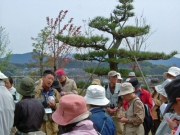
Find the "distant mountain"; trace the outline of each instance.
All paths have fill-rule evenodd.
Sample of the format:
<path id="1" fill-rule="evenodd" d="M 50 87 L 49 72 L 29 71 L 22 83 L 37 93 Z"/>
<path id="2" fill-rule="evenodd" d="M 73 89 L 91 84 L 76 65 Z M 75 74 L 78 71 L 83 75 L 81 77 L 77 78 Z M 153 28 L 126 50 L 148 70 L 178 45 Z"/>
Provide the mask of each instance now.
<path id="1" fill-rule="evenodd" d="M 19 54 L 12 54 L 11 59 L 10 57 L 10 62 L 13 63 L 17 63 L 22 64 L 31 62 L 29 61 L 32 60 L 32 54 L 30 51 L 29 53 Z M 180 67 L 180 58 L 174 57 L 171 58 L 167 60 L 149 60 L 148 62 L 152 63 L 153 64 L 160 65 L 171 66 L 176 65 L 174 66 Z M 67 56 L 70 57 L 68 58 L 72 58 L 74 56 L 71 54 Z"/>
<path id="2" fill-rule="evenodd" d="M 22 64 L 31 62 L 29 61 L 32 60 L 32 54 L 30 51 L 29 53 L 19 54 L 12 54 L 10 58 L 10 62 L 13 63 L 17 63 Z"/>
<path id="3" fill-rule="evenodd" d="M 174 57 L 171 58 L 167 60 L 149 60 L 150 63 L 158 65 L 162 65 L 171 66 L 175 66 L 180 67 L 180 58 Z"/>

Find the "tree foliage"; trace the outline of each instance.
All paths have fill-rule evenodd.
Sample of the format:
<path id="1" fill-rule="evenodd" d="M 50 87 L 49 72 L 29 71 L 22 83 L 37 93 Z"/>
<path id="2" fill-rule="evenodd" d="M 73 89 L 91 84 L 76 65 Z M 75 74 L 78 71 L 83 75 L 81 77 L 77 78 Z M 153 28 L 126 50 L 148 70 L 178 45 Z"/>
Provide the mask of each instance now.
<path id="1" fill-rule="evenodd" d="M 41 30 L 41 31 L 36 38 L 31 37 L 33 38 L 31 38 L 35 43 L 32 44 L 33 48 L 34 48 L 32 54 L 32 59 L 30 65 L 31 66 L 35 66 L 36 64 L 36 67 L 39 67 L 39 73 L 41 73 L 37 75 L 43 76 L 42 75 L 44 70 L 45 69 L 43 68 L 48 66 L 47 48 L 48 48 L 47 40 L 50 34 L 50 30 L 46 27 L 45 28 Z"/>
<path id="2" fill-rule="evenodd" d="M 74 26 L 72 22 L 73 20 L 73 18 L 70 18 L 67 24 L 65 24 L 61 29 L 60 27 L 61 23 L 64 19 L 65 18 L 68 11 L 68 10 L 63 11 L 62 9 L 59 13 L 58 18 L 55 19 L 55 21 L 53 21 L 53 18 L 48 18 L 50 17 L 45 18 L 47 19 L 48 28 L 50 29 L 51 33 L 49 37 L 48 38 L 49 53 L 49 60 L 51 61 L 51 65 L 55 66 L 54 67 L 54 72 L 56 69 L 57 68 L 62 68 L 69 62 L 70 58 L 67 58 L 69 54 L 75 50 L 76 48 L 69 45 L 63 42 L 59 42 L 55 37 L 59 34 L 60 35 L 64 34 L 70 36 L 75 37 L 73 36 L 78 36 L 80 33 L 80 29 L 81 27 Z"/>
<path id="3" fill-rule="evenodd" d="M 130 51 L 126 49 L 120 48 L 123 40 L 130 37 L 133 38 L 140 36 L 142 36 L 149 33 L 150 29 L 150 25 L 143 25 L 139 26 L 135 25 L 135 26 L 126 24 L 129 18 L 134 17 L 133 8 L 134 10 L 134 8 L 132 4 L 133 0 L 119 0 L 120 5 L 117 5 L 111 14 L 109 18 L 98 16 L 89 21 L 89 27 L 105 32 L 111 35 L 112 37 L 112 41 L 111 43 L 109 42 L 111 39 L 103 36 L 93 35 L 91 37 L 81 36 L 71 37 L 73 36 L 66 36 L 60 35 L 56 36 L 57 39 L 65 43 L 75 47 L 90 48 L 91 48 L 91 51 L 88 51 L 83 54 L 77 54 L 76 53 L 75 58 L 79 60 L 86 60 L 90 61 L 94 60 L 98 61 L 107 62 L 109 63 L 109 69 L 118 71 L 118 64 L 121 63 L 127 63 L 133 61 L 136 56 L 138 61 L 147 60 L 153 59 L 151 60 L 164 59 L 168 59 L 178 53 L 175 51 L 167 55 L 165 53 L 151 52 L 144 52 L 140 51 L 136 52 L 135 50 Z"/>
<path id="4" fill-rule="evenodd" d="M 9 36 L 5 31 L 5 27 L 4 29 L 1 25 L 0 28 L 0 71 L 5 71 L 11 55 L 12 54 L 11 50 L 8 50 L 7 47 L 10 42 L 9 40 Z"/>

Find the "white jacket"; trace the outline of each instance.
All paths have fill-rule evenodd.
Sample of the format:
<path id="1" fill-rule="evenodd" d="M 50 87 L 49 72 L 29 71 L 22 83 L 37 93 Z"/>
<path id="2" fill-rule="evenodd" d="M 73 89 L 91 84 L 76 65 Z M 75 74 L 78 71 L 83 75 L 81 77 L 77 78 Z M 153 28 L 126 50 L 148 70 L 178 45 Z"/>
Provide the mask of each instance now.
<path id="1" fill-rule="evenodd" d="M 14 119 L 14 112 L 15 106 L 12 95 L 11 94 L 9 91 L 4 85 L 3 81 L 0 81 L 0 135 L 9 135 L 12 127 L 13 127 Z"/>

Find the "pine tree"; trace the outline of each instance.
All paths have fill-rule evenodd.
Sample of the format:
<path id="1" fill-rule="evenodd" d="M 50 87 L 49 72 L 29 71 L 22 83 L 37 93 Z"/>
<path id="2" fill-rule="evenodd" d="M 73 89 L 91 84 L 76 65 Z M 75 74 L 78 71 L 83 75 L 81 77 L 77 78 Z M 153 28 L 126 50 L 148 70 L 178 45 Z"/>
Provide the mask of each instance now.
<path id="1" fill-rule="evenodd" d="M 150 30 L 150 26 L 148 25 L 143 26 L 139 27 L 130 25 L 126 25 L 129 18 L 134 17 L 134 14 L 132 10 L 134 9 L 133 5 L 132 4 L 133 0 L 119 0 L 120 4 L 116 6 L 112 13 L 111 13 L 109 18 L 101 17 L 103 16 L 98 16 L 91 20 L 90 19 L 89 26 L 92 28 L 97 29 L 103 32 L 109 33 L 112 37 L 112 41 L 110 45 L 109 43 L 110 39 L 101 35 L 102 36 L 96 35 L 88 37 L 84 36 L 76 36 L 74 37 L 59 35 L 56 38 L 61 41 L 66 43 L 72 46 L 84 48 L 91 48 L 92 51 L 90 51 L 84 54 L 76 54 L 74 55 L 75 59 L 80 60 L 86 60 L 90 61 L 95 60 L 97 61 L 108 62 L 110 70 L 114 70 L 118 71 L 118 63 L 128 63 L 133 61 L 135 56 L 136 57 L 138 61 L 149 60 L 168 59 L 177 54 L 176 50 L 168 55 L 164 53 L 152 52 L 130 51 L 125 49 L 119 48 L 122 43 L 123 39 L 125 39 L 129 37 L 134 37 L 141 36 L 145 34 L 148 34 Z"/>

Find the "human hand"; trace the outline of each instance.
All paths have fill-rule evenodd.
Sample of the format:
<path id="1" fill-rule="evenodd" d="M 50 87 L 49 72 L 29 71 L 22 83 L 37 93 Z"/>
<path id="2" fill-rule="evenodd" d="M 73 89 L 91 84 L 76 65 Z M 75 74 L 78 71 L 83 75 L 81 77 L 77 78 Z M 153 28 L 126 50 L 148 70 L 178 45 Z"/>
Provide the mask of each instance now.
<path id="1" fill-rule="evenodd" d="M 61 92 L 60 95 L 63 96 L 67 94 L 66 92 Z"/>
<path id="2" fill-rule="evenodd" d="M 125 123 L 129 122 L 128 121 L 128 119 L 121 115 L 117 118 L 119 118 L 120 122 Z"/>
<path id="3" fill-rule="evenodd" d="M 176 131 L 175 130 L 171 130 L 171 131 L 170 135 L 175 135 Z"/>
<path id="4" fill-rule="evenodd" d="M 107 110 L 111 115 L 113 113 L 113 109 L 112 109 L 108 107 L 107 106 Z"/>
<path id="5" fill-rule="evenodd" d="M 49 102 L 48 103 L 49 106 L 54 108 L 56 104 L 57 103 Z"/>
<path id="6" fill-rule="evenodd" d="M 38 85 L 41 86 L 43 85 L 43 81 L 41 77 L 39 80 L 39 81 Z"/>
<path id="7" fill-rule="evenodd" d="M 117 112 L 118 108 L 119 107 L 116 107 L 112 110 L 115 112 Z"/>
<path id="8" fill-rule="evenodd" d="M 173 118 L 171 119 L 166 117 L 166 120 L 171 130 L 174 130 L 174 128 L 178 127 L 179 124 L 178 123 L 177 118 Z"/>

